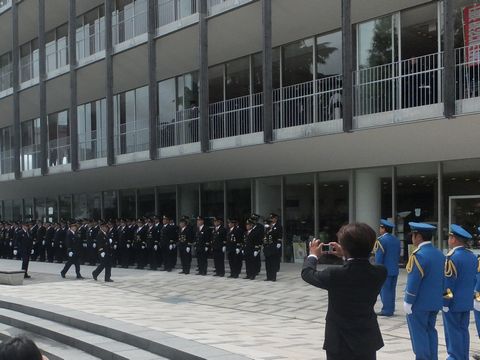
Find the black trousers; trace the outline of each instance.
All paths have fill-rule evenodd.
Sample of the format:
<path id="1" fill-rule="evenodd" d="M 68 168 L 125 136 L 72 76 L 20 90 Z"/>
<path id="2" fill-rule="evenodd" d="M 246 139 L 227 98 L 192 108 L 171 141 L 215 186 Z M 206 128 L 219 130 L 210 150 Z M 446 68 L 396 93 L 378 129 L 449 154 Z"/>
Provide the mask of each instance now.
<path id="1" fill-rule="evenodd" d="M 217 275 L 224 276 L 225 274 L 225 265 L 224 260 L 225 262 L 225 256 L 221 248 L 219 249 L 214 250 L 213 255 L 215 270 Z"/>
<path id="2" fill-rule="evenodd" d="M 278 269 L 278 257 L 275 250 L 275 255 L 270 256 L 266 256 L 265 259 L 266 275 L 268 280 L 276 281 L 276 277 Z"/>
<path id="3" fill-rule="evenodd" d="M 208 263 L 208 253 L 203 251 L 199 252 L 197 252 L 197 257 L 199 272 L 199 274 L 204 275 L 208 274 L 207 273 Z"/>
<path id="4" fill-rule="evenodd" d="M 161 251 L 160 250 L 157 246 L 157 250 L 155 250 L 153 246 L 148 248 L 148 258 L 149 258 L 148 262 L 151 270 L 157 270 L 158 264 L 158 260 L 157 262 L 158 257 L 157 252 Z"/>
<path id="5" fill-rule="evenodd" d="M 164 268 L 166 271 L 170 271 L 175 267 L 176 263 L 177 253 L 177 249 L 176 245 L 172 244 L 170 244 L 164 248 L 163 256 L 164 260 Z M 172 246 L 172 250 L 169 249 L 170 245 Z"/>
<path id="6" fill-rule="evenodd" d="M 188 247 L 183 247 L 179 249 L 180 254 L 180 258 L 182 269 L 184 273 L 188 274 L 190 273 L 192 258 L 191 252 L 191 248 L 190 246 L 190 250 L 187 254 L 186 248 Z"/>
<path id="7" fill-rule="evenodd" d="M 80 259 L 78 256 L 74 255 L 73 257 L 68 258 L 68 260 L 65 265 L 61 273 L 66 274 L 72 265 L 76 266 L 75 267 L 75 270 L 77 277 L 81 276 L 80 271 Z"/>
<path id="8" fill-rule="evenodd" d="M 30 259 L 30 251 L 28 248 L 23 255 L 22 253 L 22 265 L 21 269 L 24 270 L 25 270 L 25 274 L 29 273 L 28 272 L 28 268 Z"/>
<path id="9" fill-rule="evenodd" d="M 246 251 L 245 256 L 246 274 L 248 278 L 252 278 L 253 279 L 256 277 L 257 273 L 257 258 L 260 259 L 259 254 L 258 254 L 256 258 L 253 253 L 254 252 L 247 252 Z"/>
<path id="10" fill-rule="evenodd" d="M 103 270 L 105 270 L 105 280 L 110 280 L 111 276 L 111 274 L 112 260 L 111 255 L 105 255 L 105 257 L 104 258 L 100 258 L 100 263 L 96 269 L 94 270 L 92 274 L 96 277 L 98 277 Z"/>

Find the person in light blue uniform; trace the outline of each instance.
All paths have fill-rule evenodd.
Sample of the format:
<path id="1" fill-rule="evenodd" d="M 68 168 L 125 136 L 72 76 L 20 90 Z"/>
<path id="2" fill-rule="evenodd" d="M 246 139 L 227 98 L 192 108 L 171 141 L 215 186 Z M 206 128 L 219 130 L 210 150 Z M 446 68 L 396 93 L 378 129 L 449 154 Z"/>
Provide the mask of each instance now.
<path id="1" fill-rule="evenodd" d="M 443 301 L 443 290 L 445 257 L 441 251 L 434 247 L 431 241 L 435 227 L 429 224 L 423 223 L 409 222 L 412 234 L 412 242 L 417 248 L 410 257 L 406 268 L 408 273 L 404 301 L 404 309 L 407 316 L 407 323 L 416 360 L 438 360 L 438 335 L 435 326 L 437 314 L 442 309 Z"/>
<path id="2" fill-rule="evenodd" d="M 446 360 L 469 360 L 469 329 L 470 311 L 473 310 L 473 296 L 476 283 L 476 279 L 478 264 L 476 256 L 469 250 L 465 247 L 468 240 L 472 238 L 471 234 L 458 225 L 451 224 L 448 242 L 450 250 L 447 255 L 445 263 L 445 289 L 444 293 L 443 316 L 445 334 L 447 350 L 448 355 Z"/>
<path id="3" fill-rule="evenodd" d="M 387 278 L 380 293 L 380 297 L 383 305 L 381 312 L 376 315 L 382 316 L 393 316 L 395 309 L 396 288 L 399 271 L 400 243 L 399 239 L 391 234 L 395 224 L 381 218 L 379 231 L 380 235 L 377 240 L 374 247 L 375 259 L 375 263 L 378 265 L 383 265 L 387 270 Z"/>

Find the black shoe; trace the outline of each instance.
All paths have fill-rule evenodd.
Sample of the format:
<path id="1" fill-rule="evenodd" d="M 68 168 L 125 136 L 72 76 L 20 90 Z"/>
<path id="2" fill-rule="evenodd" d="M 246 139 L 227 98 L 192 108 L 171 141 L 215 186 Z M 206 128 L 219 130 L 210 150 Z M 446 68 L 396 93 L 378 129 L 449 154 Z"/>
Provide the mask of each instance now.
<path id="1" fill-rule="evenodd" d="M 222 274 L 217 274 L 218 277 L 223 277 L 226 275 Z"/>
<path id="2" fill-rule="evenodd" d="M 62 278 L 65 278 L 65 273 L 62 272 L 60 273 Z"/>
<path id="3" fill-rule="evenodd" d="M 264 281 L 272 281 L 269 279 L 264 279 Z"/>
<path id="4" fill-rule="evenodd" d="M 185 272 L 183 270 L 178 273 L 179 274 L 185 274 Z"/>
<path id="5" fill-rule="evenodd" d="M 242 279 L 251 279 L 251 277 L 249 276 L 247 276 Z"/>
<path id="6" fill-rule="evenodd" d="M 82 276 L 80 275 L 77 275 L 76 279 L 81 280 L 86 279 Z"/>
<path id="7" fill-rule="evenodd" d="M 257 276 L 254 276 L 250 277 L 250 280 L 255 280 L 255 277 Z"/>
<path id="8" fill-rule="evenodd" d="M 211 275 L 215 277 L 216 277 L 221 275 L 215 274 Z"/>
<path id="9" fill-rule="evenodd" d="M 26 279 L 30 279 L 32 277 L 26 273 L 25 272 L 24 278 Z"/>
<path id="10" fill-rule="evenodd" d="M 97 281 L 97 274 L 96 276 L 94 272 L 92 272 L 92 276 L 95 281 Z"/>
<path id="11" fill-rule="evenodd" d="M 105 282 L 115 282 L 111 279 L 105 279 Z"/>

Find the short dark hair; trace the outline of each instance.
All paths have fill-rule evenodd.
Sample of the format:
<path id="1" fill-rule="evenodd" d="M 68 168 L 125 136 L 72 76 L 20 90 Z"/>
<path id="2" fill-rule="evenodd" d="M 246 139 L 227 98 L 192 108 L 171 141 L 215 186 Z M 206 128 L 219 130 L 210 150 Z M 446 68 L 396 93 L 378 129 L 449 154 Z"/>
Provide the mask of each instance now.
<path id="1" fill-rule="evenodd" d="M 341 227 L 337 234 L 338 241 L 343 248 L 348 252 L 349 256 L 356 258 L 368 258 L 372 252 L 376 239 L 376 233 L 370 226 L 364 223 L 351 223 Z"/>
<path id="2" fill-rule="evenodd" d="M 415 232 L 422 236 L 423 241 L 431 241 L 433 236 L 433 232 L 421 231 L 417 231 Z"/>
<path id="3" fill-rule="evenodd" d="M 393 229 L 389 227 L 382 225 L 381 226 L 386 232 L 391 234 Z"/>
<path id="4" fill-rule="evenodd" d="M 33 341 L 26 337 L 21 336 L 12 338 L 4 342 L 0 346 L 0 360 L 42 360 L 42 355 L 40 351 Z"/>

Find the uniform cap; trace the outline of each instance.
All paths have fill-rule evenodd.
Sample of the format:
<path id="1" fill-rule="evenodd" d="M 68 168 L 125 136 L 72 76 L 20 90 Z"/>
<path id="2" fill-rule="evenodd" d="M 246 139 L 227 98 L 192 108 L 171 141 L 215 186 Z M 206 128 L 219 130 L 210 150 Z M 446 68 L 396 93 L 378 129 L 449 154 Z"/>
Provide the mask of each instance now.
<path id="1" fill-rule="evenodd" d="M 436 228 L 436 227 L 430 224 L 424 223 L 410 222 L 408 223 L 412 232 L 432 232 L 437 229 Z"/>
<path id="2" fill-rule="evenodd" d="M 467 231 L 460 226 L 456 224 L 452 224 L 450 227 L 450 234 L 456 237 L 458 237 L 462 239 L 466 239 L 467 240 L 472 238 L 472 235 Z"/>
<path id="3" fill-rule="evenodd" d="M 197 216 L 196 220 L 204 220 L 204 217 L 202 216 Z"/>
<path id="4" fill-rule="evenodd" d="M 231 217 L 227 219 L 227 222 L 230 223 L 238 223 L 238 220 L 236 219 L 237 218 Z"/>
<path id="5" fill-rule="evenodd" d="M 223 222 L 224 221 L 222 217 L 216 216 L 213 218 L 213 221 L 218 221 Z"/>
<path id="6" fill-rule="evenodd" d="M 380 225 L 384 227 L 391 228 L 393 229 L 395 226 L 393 223 L 385 219 L 381 219 L 380 221 Z"/>
<path id="7" fill-rule="evenodd" d="M 246 224 L 255 225 L 256 223 L 256 221 L 254 219 L 250 218 L 246 220 Z"/>

